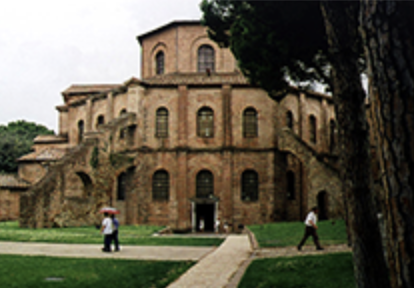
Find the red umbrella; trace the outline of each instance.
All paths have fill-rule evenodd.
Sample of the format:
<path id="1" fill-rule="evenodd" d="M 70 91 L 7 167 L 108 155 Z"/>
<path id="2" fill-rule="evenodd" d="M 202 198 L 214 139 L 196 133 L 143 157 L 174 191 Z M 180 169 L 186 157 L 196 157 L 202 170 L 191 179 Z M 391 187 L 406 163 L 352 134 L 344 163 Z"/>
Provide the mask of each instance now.
<path id="1" fill-rule="evenodd" d="M 101 211 L 98 212 L 103 213 L 114 214 L 118 214 L 121 212 L 117 209 L 112 207 L 105 207 L 99 210 Z"/>

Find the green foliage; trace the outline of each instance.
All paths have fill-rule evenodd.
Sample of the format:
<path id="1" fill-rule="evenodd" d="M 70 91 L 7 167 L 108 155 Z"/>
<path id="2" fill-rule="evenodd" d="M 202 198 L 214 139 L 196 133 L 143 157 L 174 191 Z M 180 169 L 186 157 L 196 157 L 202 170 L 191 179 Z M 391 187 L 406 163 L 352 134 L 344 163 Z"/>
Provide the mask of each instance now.
<path id="1" fill-rule="evenodd" d="M 335 254 L 312 256 L 303 256 L 287 258 L 261 259 L 253 261 L 246 271 L 238 287 L 241 288 L 260 287 L 307 288 L 317 288 L 321 287 L 328 288 L 351 288 L 355 287 L 355 282 L 353 274 L 352 254 L 348 253 Z"/>
<path id="2" fill-rule="evenodd" d="M 98 147 L 94 147 L 94 149 L 93 149 L 91 157 L 90 162 L 91 167 L 95 169 L 98 167 L 99 161 L 99 151 Z"/>
<path id="3" fill-rule="evenodd" d="M 255 234 L 256 239 L 261 247 L 273 247 L 296 246 L 298 245 L 304 234 L 304 226 L 303 222 L 283 222 L 279 223 L 272 223 L 260 225 L 252 225 L 247 227 Z M 326 221 L 318 221 L 318 234 L 320 239 L 321 245 L 346 244 L 347 240 L 345 221 L 341 220 L 334 221 L 336 222 Z M 309 245 L 314 245 L 311 238 L 305 243 Z"/>
<path id="4" fill-rule="evenodd" d="M 17 171 L 17 164 L 16 159 L 26 154 L 30 153 L 34 138 L 39 135 L 54 134 L 54 132 L 45 127 L 45 126 L 21 120 L 15 122 L 11 122 L 6 126 L 0 124 L 0 172 L 5 173 L 12 173 Z"/>
<path id="5" fill-rule="evenodd" d="M 19 287 L 63 287 L 67 288 L 76 287 L 98 287 L 102 288 L 123 287 L 166 287 L 194 264 L 188 261 L 140 261 L 109 259 L 80 259 L 62 258 L 54 257 L 2 255 L 0 258 L 0 282 L 2 287 L 16 288 Z M 47 278 L 56 279 L 53 281 L 46 281 Z M 57 277 L 64 279 L 61 281 L 56 281 Z"/>
<path id="6" fill-rule="evenodd" d="M 222 46 L 229 46 L 238 61 L 239 66 L 243 73 L 255 84 L 259 85 L 273 95 L 277 95 L 278 91 L 288 89 L 290 79 L 298 83 L 303 82 L 307 83 L 316 81 L 329 84 L 329 65 L 326 57 L 328 48 L 323 18 L 320 7 L 320 1 L 237 1 L 205 0 L 200 4 L 203 12 L 203 22 L 209 29 L 209 37 Z"/>
<path id="7" fill-rule="evenodd" d="M 102 243 L 102 236 L 96 228 L 91 226 L 85 227 L 55 228 L 46 228 L 36 229 L 20 228 L 15 220 L 11 222 L 0 222 L 0 241 L 36 242 L 63 243 L 96 244 Z M 119 228 L 119 237 L 123 245 L 141 245 L 176 246 L 218 246 L 222 243 L 223 239 L 215 238 L 198 238 L 176 237 L 171 236 L 165 237 L 150 236 L 164 227 L 158 226 L 145 225 L 133 226 L 126 225 Z"/>

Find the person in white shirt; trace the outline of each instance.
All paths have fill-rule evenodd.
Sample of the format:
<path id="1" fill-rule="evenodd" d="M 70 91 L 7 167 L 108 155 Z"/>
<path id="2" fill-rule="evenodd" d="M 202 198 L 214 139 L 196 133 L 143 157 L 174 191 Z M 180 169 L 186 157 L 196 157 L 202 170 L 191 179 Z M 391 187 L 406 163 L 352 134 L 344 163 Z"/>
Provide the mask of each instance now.
<path id="1" fill-rule="evenodd" d="M 112 239 L 113 228 L 112 227 L 112 219 L 110 218 L 108 213 L 104 213 L 105 218 L 103 219 L 101 229 L 101 234 L 105 235 L 104 236 L 104 248 L 102 248 L 102 251 L 105 252 L 111 252 L 111 247 L 110 247 Z"/>
<path id="2" fill-rule="evenodd" d="M 319 242 L 319 238 L 316 230 L 318 229 L 317 222 L 318 207 L 313 207 L 311 211 L 308 214 L 304 223 L 305 223 L 305 233 L 303 238 L 297 247 L 298 250 L 300 251 L 303 245 L 306 241 L 309 236 L 312 236 L 314 242 L 317 250 L 323 250 Z"/>

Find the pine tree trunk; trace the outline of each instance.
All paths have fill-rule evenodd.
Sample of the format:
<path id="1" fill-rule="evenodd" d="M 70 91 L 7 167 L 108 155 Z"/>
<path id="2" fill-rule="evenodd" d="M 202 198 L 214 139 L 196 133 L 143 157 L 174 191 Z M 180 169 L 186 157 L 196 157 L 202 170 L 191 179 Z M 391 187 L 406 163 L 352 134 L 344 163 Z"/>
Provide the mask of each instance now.
<path id="1" fill-rule="evenodd" d="M 391 283 L 392 287 L 414 287 L 414 36 L 413 23 L 414 3 L 402 1 L 371 1 L 361 1 L 361 32 L 364 43 L 371 85 L 370 90 L 374 125 L 376 129 L 377 152 L 379 156 L 385 200 L 384 209 L 386 231 Z"/>
<path id="2" fill-rule="evenodd" d="M 321 7 L 325 20 L 326 31 L 328 39 L 330 59 L 332 70 L 333 96 L 340 135 L 340 150 L 341 178 L 344 184 L 344 192 L 348 203 L 349 219 L 349 228 L 351 232 L 356 283 L 359 288 L 384 288 L 389 287 L 388 273 L 382 247 L 376 210 L 374 205 L 370 155 L 369 150 L 369 142 L 365 103 L 365 93 L 362 87 L 358 65 L 359 52 L 358 19 L 359 3 L 352 1 L 322 1 Z"/>

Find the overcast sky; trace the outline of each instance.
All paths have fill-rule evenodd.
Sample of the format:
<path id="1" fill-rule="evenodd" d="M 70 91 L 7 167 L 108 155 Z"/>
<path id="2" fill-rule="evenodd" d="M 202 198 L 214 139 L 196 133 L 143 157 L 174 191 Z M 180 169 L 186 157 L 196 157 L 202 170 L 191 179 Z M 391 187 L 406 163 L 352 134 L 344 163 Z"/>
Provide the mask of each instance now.
<path id="1" fill-rule="evenodd" d="M 42 124 L 58 132 L 58 116 L 55 106 L 63 103 L 61 92 L 73 84 L 122 83 L 133 76 L 140 77 L 140 47 L 135 37 L 174 20 L 198 20 L 202 16 L 199 7 L 200 0 L 11 0 L 0 1 L 0 96 L 2 100 L 0 106 L 0 125 L 21 119 Z"/>

